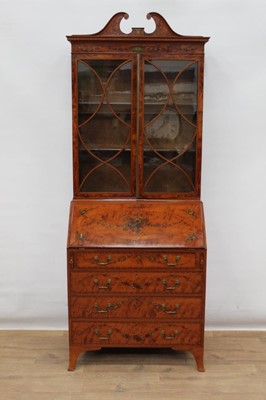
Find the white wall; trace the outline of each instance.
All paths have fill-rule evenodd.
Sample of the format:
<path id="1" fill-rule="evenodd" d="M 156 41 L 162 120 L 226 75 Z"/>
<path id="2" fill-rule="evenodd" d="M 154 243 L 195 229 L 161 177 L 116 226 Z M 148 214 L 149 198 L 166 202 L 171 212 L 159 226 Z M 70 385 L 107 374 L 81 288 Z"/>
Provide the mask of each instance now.
<path id="1" fill-rule="evenodd" d="M 91 33 L 99 31 L 115 12 L 124 11 L 130 13 L 130 19 L 123 24 L 125 31 L 132 26 L 146 26 L 152 29 L 152 23 L 145 21 L 146 12 L 153 11 L 161 13 L 175 31 L 182 34 L 212 36 L 206 48 L 205 101 L 202 194 L 205 206 L 208 240 L 207 328 L 266 328 L 266 255 L 265 251 L 266 159 L 265 154 L 266 138 L 265 129 L 266 81 L 265 73 L 266 57 L 266 2 L 262 0 L 175 0 L 123 0 L 94 2 L 86 0 L 0 0 L 0 139 L 0 238 L 0 328 L 67 328 L 66 273 L 65 252 L 69 203 L 72 197 L 70 47 L 65 38 L 66 34 Z"/>

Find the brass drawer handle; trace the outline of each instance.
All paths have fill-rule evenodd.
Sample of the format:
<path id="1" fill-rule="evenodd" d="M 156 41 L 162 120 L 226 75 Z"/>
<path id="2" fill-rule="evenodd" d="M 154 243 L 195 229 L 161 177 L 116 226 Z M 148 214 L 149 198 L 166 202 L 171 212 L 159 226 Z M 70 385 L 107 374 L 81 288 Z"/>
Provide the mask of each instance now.
<path id="1" fill-rule="evenodd" d="M 166 290 L 174 290 L 177 288 L 175 287 L 180 285 L 180 281 L 177 279 L 175 282 L 175 286 L 168 286 L 168 284 L 167 280 L 163 279 L 162 282 Z"/>
<path id="2" fill-rule="evenodd" d="M 108 289 L 110 286 L 112 282 L 111 279 L 108 279 L 106 282 L 106 286 L 99 286 L 99 282 L 98 279 L 94 279 L 94 283 L 97 287 L 98 285 L 98 289 Z"/>
<path id="3" fill-rule="evenodd" d="M 165 340 L 174 340 L 178 335 L 179 333 L 176 329 L 174 332 L 173 336 L 166 336 L 166 332 L 163 330 L 162 329 L 161 334 Z"/>
<path id="4" fill-rule="evenodd" d="M 94 256 L 94 261 L 99 265 L 103 266 L 104 265 L 108 265 L 112 260 L 112 258 L 109 254 L 106 259 L 106 261 L 100 262 L 99 258 L 98 256 Z"/>
<path id="5" fill-rule="evenodd" d="M 108 332 L 106 332 L 108 336 L 100 336 L 100 332 L 97 328 L 95 331 L 95 335 L 100 339 L 98 340 L 109 340 L 111 333 L 112 335 L 112 330 L 110 329 L 106 331 Z"/>
<path id="6" fill-rule="evenodd" d="M 178 262 L 179 263 L 181 256 L 176 256 L 175 258 L 176 262 L 173 263 L 169 262 L 168 261 L 168 256 L 164 255 L 163 258 L 163 259 L 166 263 L 167 266 L 173 266 L 171 267 L 177 266 Z"/>
<path id="7" fill-rule="evenodd" d="M 163 311 L 168 314 L 176 314 L 178 309 L 180 306 L 179 304 L 175 304 L 175 306 L 173 310 L 169 310 L 166 304 L 155 304 L 155 307 L 157 307 L 161 309 Z"/>
<path id="8" fill-rule="evenodd" d="M 119 305 L 118 304 L 114 304 L 108 303 L 105 308 L 106 309 L 99 309 L 99 306 L 97 302 L 96 304 L 95 302 L 94 307 L 97 313 L 107 313 L 112 310 L 117 309 Z"/>

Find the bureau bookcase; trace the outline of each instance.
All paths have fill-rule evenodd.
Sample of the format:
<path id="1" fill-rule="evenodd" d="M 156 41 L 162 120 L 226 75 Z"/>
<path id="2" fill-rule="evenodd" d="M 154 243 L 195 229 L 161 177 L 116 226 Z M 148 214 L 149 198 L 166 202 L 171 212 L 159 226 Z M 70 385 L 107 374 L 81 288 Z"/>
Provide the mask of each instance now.
<path id="1" fill-rule="evenodd" d="M 150 13 L 146 17 L 155 21 L 155 31 L 147 34 L 143 28 L 134 28 L 127 34 L 120 30 L 121 19 L 129 17 L 126 13 L 118 13 L 112 17 L 103 30 L 96 34 L 67 36 L 72 46 L 73 162 L 74 198 L 71 202 L 67 251 L 68 276 L 69 332 L 69 370 L 74 370 L 80 352 L 110 347 L 149 347 L 191 351 L 195 358 L 198 370 L 203 371 L 206 258 L 206 244 L 203 206 L 200 199 L 203 89 L 204 47 L 209 38 L 197 36 L 183 36 L 175 33 L 158 13 Z"/>

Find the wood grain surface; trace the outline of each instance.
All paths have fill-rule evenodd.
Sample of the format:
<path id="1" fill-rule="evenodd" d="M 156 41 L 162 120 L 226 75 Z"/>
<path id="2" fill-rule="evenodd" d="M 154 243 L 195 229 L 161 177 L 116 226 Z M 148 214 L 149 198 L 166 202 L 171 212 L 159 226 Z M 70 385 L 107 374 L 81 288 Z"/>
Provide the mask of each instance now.
<path id="1" fill-rule="evenodd" d="M 70 280 L 71 290 L 72 294 L 83 294 L 88 293 L 93 294 L 109 294 L 114 293 L 131 294 L 135 293 L 148 294 L 156 293 L 161 294 L 193 294 L 197 295 L 203 292 L 203 276 L 201 272 L 177 272 L 173 273 L 165 272 L 153 272 L 149 271 L 141 272 L 128 272 L 120 271 L 100 272 L 94 271 L 92 272 L 71 272 L 71 276 Z"/>
<path id="2" fill-rule="evenodd" d="M 266 332 L 206 332 L 205 345 L 205 358 L 206 370 L 205 374 L 199 374 L 195 368 L 192 355 L 187 352 L 177 352 L 167 349 L 106 349 L 96 352 L 88 352 L 81 355 L 75 372 L 67 372 L 68 360 L 68 340 L 66 331 L 0 331 L 0 363 L 1 399 L 7 400 L 152 400 L 221 400 L 266 400 Z"/>
<path id="3" fill-rule="evenodd" d="M 103 248 L 107 247 L 116 248 L 175 248 L 206 248 L 205 229 L 202 203 L 198 201 L 144 201 L 130 200 L 126 201 L 104 200 L 89 201 L 75 200 L 71 202 L 68 248 Z M 107 262 L 105 259 L 101 262 Z"/>

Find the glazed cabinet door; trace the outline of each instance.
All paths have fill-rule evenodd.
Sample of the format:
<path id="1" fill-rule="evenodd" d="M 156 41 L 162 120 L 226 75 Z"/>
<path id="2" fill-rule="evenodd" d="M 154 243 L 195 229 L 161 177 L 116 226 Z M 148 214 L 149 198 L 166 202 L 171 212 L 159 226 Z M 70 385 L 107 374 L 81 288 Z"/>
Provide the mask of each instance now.
<path id="1" fill-rule="evenodd" d="M 73 60 L 73 92 L 76 98 L 76 104 L 73 108 L 74 134 L 74 187 L 76 196 L 102 197 L 107 196 L 134 196 L 135 190 L 135 150 L 133 145 L 135 128 L 135 106 L 133 88 L 134 84 L 133 65 L 133 59 L 113 56 L 90 57 L 79 55 L 79 57 Z"/>
<path id="2" fill-rule="evenodd" d="M 126 57 L 105 55 L 100 58 L 79 55 L 74 61 L 73 70 L 73 93 L 75 93 L 77 108 L 73 107 L 74 135 L 74 185 L 76 197 L 128 197 L 151 198 L 200 198 L 202 99 L 203 62 L 199 59 L 180 59 L 173 55 L 169 58 L 154 58 L 138 54 L 133 54 Z"/>
<path id="3" fill-rule="evenodd" d="M 201 154 L 199 150 L 201 134 L 199 112 L 199 99 L 201 95 L 198 82 L 199 69 L 197 61 L 190 59 L 156 59 L 143 57 L 143 76 L 143 101 L 142 105 L 143 117 L 141 131 L 142 156 L 143 160 L 140 165 L 141 197 L 151 198 L 184 197 L 199 197 L 200 163 Z"/>

